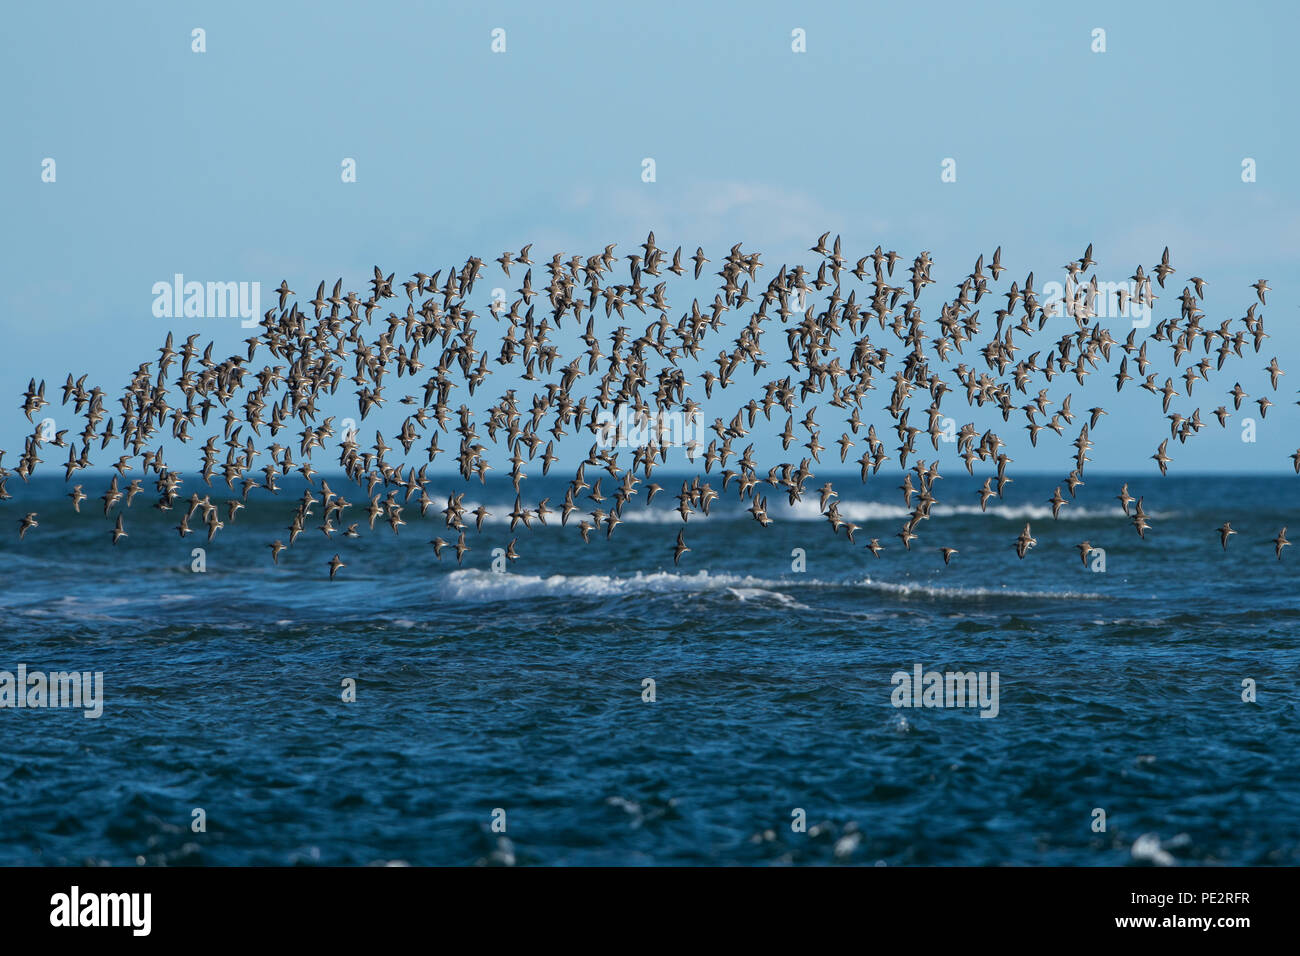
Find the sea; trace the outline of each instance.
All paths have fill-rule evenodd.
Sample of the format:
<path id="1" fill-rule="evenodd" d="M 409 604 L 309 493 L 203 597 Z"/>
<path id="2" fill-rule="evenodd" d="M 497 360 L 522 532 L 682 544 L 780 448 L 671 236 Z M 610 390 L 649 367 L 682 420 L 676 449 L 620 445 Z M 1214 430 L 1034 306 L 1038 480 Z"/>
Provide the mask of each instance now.
<path id="1" fill-rule="evenodd" d="M 664 489 L 650 505 L 639 488 L 612 534 L 579 535 L 580 514 L 509 528 L 515 492 L 507 479 L 432 481 L 440 498 L 424 517 L 413 497 L 395 534 L 382 519 L 369 529 L 366 492 L 337 475 L 316 475 L 352 502 L 343 525 L 359 521 L 359 539 L 321 532 L 319 503 L 298 540 L 272 563 L 269 542 L 283 538 L 305 481 L 285 479 L 278 497 L 258 491 L 212 541 L 196 515 L 187 539 L 147 492 L 105 517 L 100 499 L 110 475 L 78 476 L 89 496 L 76 514 L 60 476 L 11 477 L 0 510 L 0 674 L 78 672 L 102 675 L 98 717 L 86 707 L 22 706 L 0 691 L 0 864 L 156 866 L 195 865 L 1120 865 L 1300 865 L 1300 545 L 1275 557 L 1273 540 L 1285 524 L 1300 543 L 1300 499 L 1295 476 L 1148 476 L 1128 482 L 1151 523 L 1141 539 L 1115 499 L 1125 476 L 1090 474 L 1054 520 L 1049 500 L 1059 478 L 1021 475 L 981 511 L 976 478 L 954 474 L 934 482 L 936 501 L 908 551 L 896 535 L 908 511 L 896 470 L 860 482 L 856 474 L 835 476 L 840 518 L 858 525 L 852 543 L 821 514 L 815 479 L 801 503 L 768 486 L 769 527 L 760 526 L 732 488 L 683 526 L 674 497 L 686 475 L 654 476 Z M 453 548 L 433 553 L 449 492 L 491 511 L 459 565 Z M 524 505 L 559 508 L 565 483 L 554 475 L 523 482 Z M 209 494 L 222 511 L 238 493 L 190 474 L 180 492 Z M 1028 522 L 1037 543 L 1021 560 L 1014 543 Z M 18 519 L 31 511 L 40 523 L 19 540 Z M 1237 532 L 1223 549 L 1216 529 L 1227 520 Z M 331 581 L 327 564 L 336 552 L 345 565 Z M 119 512 L 128 537 L 110 540 Z M 689 551 L 673 562 L 681 529 Z"/>

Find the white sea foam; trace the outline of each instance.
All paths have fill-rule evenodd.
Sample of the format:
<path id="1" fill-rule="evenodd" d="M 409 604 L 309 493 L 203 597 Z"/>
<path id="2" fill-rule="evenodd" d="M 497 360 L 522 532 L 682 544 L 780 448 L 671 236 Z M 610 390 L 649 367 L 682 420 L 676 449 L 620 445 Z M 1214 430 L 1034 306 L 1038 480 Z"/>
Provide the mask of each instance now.
<path id="1" fill-rule="evenodd" d="M 791 596 L 782 592 L 765 588 L 741 587 L 729 587 L 727 592 L 739 600 L 744 601 L 768 599 L 776 601 L 787 606 L 799 609 L 806 609 L 807 605 L 801 604 Z"/>
<path id="2" fill-rule="evenodd" d="M 1052 600 L 1088 600 L 1103 597 L 1097 593 L 1068 591 L 1036 591 L 997 587 L 946 587 L 913 582 L 878 581 L 868 578 L 833 581 L 815 578 L 770 579 L 727 573 L 711 574 L 705 570 L 690 575 L 668 572 L 640 573 L 631 576 L 558 574 L 545 577 L 513 573 L 501 574 L 475 569 L 460 569 L 447 575 L 441 582 L 441 596 L 445 601 L 488 602 L 534 597 L 571 597 L 614 598 L 642 594 L 694 592 L 724 592 L 741 601 L 772 600 L 787 606 L 801 606 L 790 591 L 806 591 L 815 589 L 853 588 L 910 598 L 974 599 L 1007 597 Z"/>
<path id="3" fill-rule="evenodd" d="M 788 582 L 774 581 L 730 573 L 712 574 L 704 570 L 693 574 L 678 574 L 667 572 L 641 573 L 630 576 L 556 574 L 545 577 L 513 573 L 501 574 L 475 569 L 462 569 L 450 573 L 442 582 L 443 597 L 451 600 L 482 601 L 505 600 L 522 597 L 620 597 L 634 594 L 717 591 L 738 588 L 771 590 L 786 586 Z"/>
<path id="4" fill-rule="evenodd" d="M 953 587 L 929 585 L 911 582 L 897 582 L 877 581 L 867 578 L 851 585 L 906 597 L 930 597 L 975 599 L 1005 597 L 1060 600 L 1098 600 L 1104 596 L 1093 592 L 1059 591 L 1041 591 L 1023 590 L 1005 587 Z"/>
<path id="5" fill-rule="evenodd" d="M 973 516 L 1005 521 L 1052 520 L 1051 504 L 990 502 L 985 511 L 977 504 L 951 504 L 939 502 L 931 506 L 931 518 Z M 840 518 L 859 524 L 874 521 L 907 520 L 912 510 L 900 503 L 873 501 L 837 501 Z M 626 524 L 681 525 L 681 516 L 661 493 L 648 508 L 643 499 L 633 498 L 623 508 L 619 518 Z M 768 506 L 769 517 L 776 521 L 825 521 L 816 494 L 789 505 L 782 493 L 773 491 Z M 1067 502 L 1058 516 L 1060 521 L 1124 519 L 1118 506 L 1087 507 Z M 746 509 L 729 500 L 714 502 L 708 516 L 696 508 L 690 517 L 693 522 L 753 520 Z M 495 526 L 508 525 L 514 502 L 486 503 L 489 514 L 483 524 Z M 578 521 L 590 519 L 589 512 L 597 508 L 609 512 L 612 498 L 598 504 L 585 497 L 579 497 L 580 510 L 571 515 L 567 527 L 577 527 Z M 543 526 L 534 515 L 531 519 L 530 531 L 548 527 L 561 528 L 561 512 L 556 500 L 551 500 L 552 512 Z M 1147 512 L 1152 521 L 1172 517 L 1167 513 Z M 525 498 L 520 502 L 523 508 L 534 508 L 538 500 Z M 441 521 L 436 508 L 430 508 L 428 518 Z M 471 502 L 466 506 L 471 513 L 479 504 Z"/>
<path id="6" fill-rule="evenodd" d="M 933 504 L 930 513 L 932 518 L 959 516 L 982 516 L 987 518 L 1017 521 L 1053 519 L 1051 504 L 1024 503 L 1015 505 L 990 502 L 985 511 L 976 504 Z M 876 520 L 907 520 L 912 510 L 900 504 L 869 501 L 865 502 L 841 501 L 837 509 L 842 519 L 859 523 Z M 1077 506 L 1067 503 L 1061 510 L 1058 520 L 1104 519 L 1110 518 L 1123 519 L 1119 506 L 1102 508 Z M 817 499 L 804 499 L 792 506 L 769 510 L 777 518 L 783 514 L 795 520 L 825 520 Z M 1149 512 L 1148 517 L 1154 520 L 1167 516 Z"/>

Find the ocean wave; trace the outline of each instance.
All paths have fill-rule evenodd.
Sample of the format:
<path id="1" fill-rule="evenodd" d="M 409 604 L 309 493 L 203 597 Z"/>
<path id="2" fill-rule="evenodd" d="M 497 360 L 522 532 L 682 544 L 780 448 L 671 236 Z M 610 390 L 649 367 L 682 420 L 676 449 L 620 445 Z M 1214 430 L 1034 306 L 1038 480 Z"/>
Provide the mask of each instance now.
<path id="1" fill-rule="evenodd" d="M 1019 598 L 1053 600 L 1097 600 L 1103 596 L 1094 592 L 1024 590 L 1002 587 L 952 587 L 910 582 L 879 581 L 869 577 L 834 581 L 816 578 L 767 579 L 746 575 L 702 571 L 692 574 L 666 572 L 640 573 L 631 576 L 554 574 L 546 577 L 513 573 L 497 573 L 475 569 L 461 569 L 448 574 L 441 584 L 442 599 L 469 602 L 491 602 L 533 597 L 571 597 L 614 598 L 647 593 L 704 592 L 725 592 L 740 601 L 770 599 L 787 606 L 803 606 L 787 590 L 855 588 L 910 598 L 923 597 L 947 599 Z"/>
<path id="2" fill-rule="evenodd" d="M 929 511 L 932 518 L 960 516 L 981 516 L 1012 521 L 1039 520 L 1052 520 L 1051 504 L 1018 504 L 990 503 L 984 511 L 976 504 L 950 504 L 934 503 Z M 840 501 L 838 511 L 842 519 L 859 523 L 875 520 L 906 520 L 911 514 L 911 509 L 899 504 L 872 501 L 864 502 Z M 1061 510 L 1058 520 L 1090 520 L 1114 518 L 1123 519 L 1118 505 L 1104 508 L 1076 506 L 1067 503 Z M 818 501 L 806 499 L 784 509 L 793 520 L 825 520 Z M 1148 517 L 1153 521 L 1170 515 L 1148 512 Z"/>
<path id="3" fill-rule="evenodd" d="M 1016 598 L 1060 600 L 1094 600 L 1103 598 L 1102 594 L 1091 592 L 1065 591 L 1039 591 L 1015 589 L 1006 587 L 954 587 L 905 582 L 877 581 L 867 577 L 851 585 L 906 597 L 930 597 L 950 599 Z"/>
<path id="4" fill-rule="evenodd" d="M 527 530 L 535 531 L 541 528 L 577 528 L 580 521 L 590 518 L 590 512 L 599 508 L 608 513 L 613 502 L 612 497 L 598 504 L 585 498 L 580 499 L 579 510 L 570 515 L 567 525 L 562 524 L 561 497 L 559 505 L 554 498 L 547 505 L 551 510 L 544 523 L 532 514 Z M 678 512 L 658 505 L 665 499 L 659 497 L 653 505 L 646 507 L 643 501 L 632 500 L 624 506 L 620 516 L 622 522 L 632 524 L 680 524 L 683 520 Z M 488 512 L 484 519 L 484 526 L 509 526 L 515 502 L 484 504 Z M 476 501 L 465 504 L 467 524 L 474 520 L 473 511 L 480 506 Z M 441 524 L 442 519 L 435 508 L 430 508 L 427 518 Z M 540 499 L 521 500 L 521 507 L 532 509 L 536 507 Z M 742 509 L 736 509 L 728 518 L 749 517 Z M 697 510 L 695 517 L 701 520 L 709 519 Z M 521 520 L 515 530 L 522 531 L 526 528 Z M 722 510 L 715 504 L 714 515 Z"/>
<path id="5" fill-rule="evenodd" d="M 782 592 L 765 588 L 741 587 L 729 587 L 727 592 L 742 602 L 753 600 L 771 599 L 789 607 L 797 609 L 807 609 L 807 605 L 801 604 L 791 596 Z"/>
<path id="6" fill-rule="evenodd" d="M 983 511 L 978 504 L 932 504 L 931 518 L 966 516 L 986 517 L 991 520 L 1022 521 L 1053 520 L 1051 504 L 1011 504 L 992 502 Z M 911 515 L 911 509 L 901 504 L 877 501 L 838 501 L 839 515 L 843 520 L 861 524 L 873 521 L 904 521 Z M 660 505 L 665 500 L 661 494 L 651 507 L 633 499 L 620 511 L 621 522 L 629 524 L 664 525 L 682 525 L 681 515 L 671 507 Z M 827 520 L 815 495 L 789 505 L 784 498 L 769 502 L 768 515 L 775 521 L 785 520 L 807 522 Z M 1078 506 L 1067 502 L 1056 521 L 1124 519 L 1118 505 L 1103 507 Z M 691 515 L 692 522 L 753 521 L 747 509 L 728 501 L 714 503 L 708 516 L 696 508 Z M 484 521 L 485 526 L 508 526 L 514 503 L 486 504 L 489 514 Z M 571 515 L 567 527 L 576 528 L 598 505 L 583 498 L 580 510 Z M 562 526 L 559 508 L 551 501 L 554 511 L 544 525 L 533 516 L 529 530 Z M 1147 512 L 1152 521 L 1175 517 L 1177 513 Z M 608 512 L 613 500 L 600 503 L 601 509 Z M 524 507 L 535 507 L 536 502 L 524 501 Z M 472 503 L 468 507 L 470 512 L 479 505 Z M 429 518 L 436 518 L 431 508 Z M 522 522 L 517 530 L 523 530 Z"/>
<path id="7" fill-rule="evenodd" d="M 668 572 L 640 573 L 631 576 L 554 574 L 545 577 L 513 573 L 497 573 L 475 569 L 462 569 L 450 573 L 441 583 L 443 598 L 464 601 L 492 601 L 528 597 L 621 597 L 633 594 L 741 590 L 753 597 L 757 590 L 774 591 L 791 583 L 728 573 L 710 574 L 707 570 L 692 574 L 679 574 Z"/>

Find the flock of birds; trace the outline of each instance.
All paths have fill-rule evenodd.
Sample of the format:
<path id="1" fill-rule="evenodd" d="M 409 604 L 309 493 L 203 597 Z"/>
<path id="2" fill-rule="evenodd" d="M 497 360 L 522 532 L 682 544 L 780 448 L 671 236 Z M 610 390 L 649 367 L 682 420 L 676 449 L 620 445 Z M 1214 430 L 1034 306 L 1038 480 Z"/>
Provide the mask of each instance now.
<path id="1" fill-rule="evenodd" d="M 154 361 L 139 365 L 110 415 L 104 391 L 69 373 L 61 397 L 86 424 L 75 436 L 36 427 L 12 474 L 0 460 L 0 503 L 10 474 L 29 480 L 46 446 L 68 449 L 65 482 L 90 465 L 92 446 L 123 448 L 101 500 L 105 517 L 117 513 L 111 542 L 127 536 L 124 515 L 150 479 L 157 509 L 177 512 L 181 538 L 205 526 L 208 540 L 234 521 L 252 491 L 278 493 L 277 479 L 297 471 L 308 483 L 283 537 L 268 543 L 273 562 L 299 538 L 318 503 L 323 534 L 354 538 L 383 521 L 396 534 L 413 497 L 422 515 L 436 506 L 426 471 L 448 445 L 463 481 L 487 480 L 489 444 L 507 449 L 515 496 L 509 527 L 579 514 L 578 533 L 612 535 L 629 501 L 641 491 L 647 506 L 663 488 L 651 479 L 672 448 L 665 413 L 699 423 L 703 408 L 688 389 L 702 384 L 706 400 L 733 388 L 744 397 L 732 417 L 714 419 L 710 444 L 686 442 L 686 456 L 720 475 L 720 490 L 699 476 L 684 482 L 675 497 L 683 525 L 671 550 L 675 564 L 688 552 L 684 528 L 690 517 L 733 489 L 758 524 L 768 526 L 768 488 L 796 503 L 813 494 L 832 529 L 854 543 L 858 525 L 841 517 L 833 483 L 810 486 L 828 439 L 844 464 L 855 445 L 863 483 L 892 459 L 875 423 L 862 420 L 864 402 L 873 389 L 888 390 L 886 406 L 909 516 L 896 535 L 909 551 L 937 500 L 938 462 L 916 457 L 922 435 L 939 451 L 945 395 L 964 393 L 967 404 L 1022 421 L 1035 448 L 1044 428 L 1059 436 L 1076 421 L 1069 394 L 1055 402 L 1047 387 L 1057 376 L 1083 381 L 1118 352 L 1117 391 L 1133 381 L 1159 401 L 1172 431 L 1151 457 L 1166 474 L 1171 441 L 1186 442 L 1206 426 L 1199 411 L 1169 413 L 1172 403 L 1263 342 L 1267 281 L 1260 280 L 1243 318 L 1203 325 L 1204 278 L 1191 276 L 1178 299 L 1179 311 L 1139 338 L 1136 326 L 1120 342 L 1104 325 L 1092 246 L 1068 265 L 1060 303 L 1040 300 L 1032 273 L 1000 294 L 991 289 L 1004 271 L 1000 246 L 987 263 L 983 255 L 928 324 L 917 302 L 931 279 L 932 259 L 924 251 L 902 270 L 903 257 L 879 247 L 852 265 L 828 232 L 813 245 L 814 266 L 781 266 L 763 287 L 760 256 L 734 245 L 718 265 L 721 285 L 711 303 L 696 299 L 673 320 L 664 272 L 701 279 L 708 257 L 659 248 L 652 232 L 636 254 L 553 257 L 545 267 L 550 281 L 535 289 L 530 245 L 495 260 L 505 279 L 522 276 L 512 302 L 494 300 L 488 312 L 501 336 L 487 350 L 476 347 L 483 322 L 468 300 L 492 267 L 479 258 L 398 283 L 376 266 L 367 296 L 322 282 L 304 308 L 284 281 L 245 351 L 219 360 L 191 334 L 178 348 L 170 332 Z M 311 454 L 335 434 L 335 417 L 322 417 L 316 408 L 348 383 L 355 386 L 359 421 L 386 403 L 391 373 L 410 380 L 396 456 L 381 431 L 367 447 L 353 428 L 341 433 L 339 463 L 350 482 L 365 491 L 364 519 L 347 520 L 352 503 L 317 478 Z M 556 443 L 584 428 L 597 438 L 557 507 L 523 502 L 521 484 L 535 461 L 546 475 L 557 460 Z M 978 494 L 982 510 L 1011 483 L 1004 440 L 971 424 L 956 431 L 956 451 L 972 476 L 978 462 L 991 468 Z M 481 424 L 465 404 L 453 409 L 453 389 L 484 387 L 495 366 L 515 367 L 536 390 L 523 401 L 513 387 L 490 406 Z M 470 521 L 480 530 L 490 512 L 452 492 L 440 512 L 454 540 L 432 539 L 435 556 L 450 548 L 463 561 Z M 1070 470 L 1050 499 L 1054 519 L 1076 494 L 1103 407 L 1083 414 Z M 182 496 L 183 474 L 164 463 L 165 439 L 188 444 L 210 429 L 201 446 L 204 492 Z M 1151 307 L 1175 271 L 1167 249 L 1149 274 L 1139 265 L 1116 304 Z M 763 469 L 752 445 L 736 450 L 760 419 L 776 427 L 783 452 L 799 442 L 801 453 Z M 1124 516 L 1144 538 L 1149 517 L 1126 483 L 1117 495 Z M 47 405 L 45 382 L 30 381 L 20 408 L 31 423 Z M 586 348 L 565 360 L 553 334 L 570 319 Z M 1212 414 L 1222 428 L 1249 396 L 1238 382 Z M 1056 317 L 1068 329 L 1028 355 L 1025 344 Z M 645 441 L 630 447 L 618 413 L 650 427 Z M 726 340 L 724 317 L 751 304 L 748 320 Z M 1012 545 L 1021 559 L 1037 544 L 1028 522 Z M 1166 347 L 1184 387 L 1154 367 Z M 211 498 L 214 476 L 234 493 L 222 507 Z M 781 377 L 770 371 L 764 343 L 790 367 Z M 40 526 L 36 511 L 17 521 L 20 539 Z M 1275 394 L 1283 371 L 1274 357 L 1264 368 Z M 68 495 L 78 513 L 89 494 L 78 483 Z M 886 378 L 889 346 L 897 348 L 898 371 Z M 1277 558 L 1289 544 L 1284 527 L 1272 542 Z M 347 565 L 336 552 L 328 565 L 331 579 Z M 1218 530 L 1224 549 L 1235 532 L 1227 521 Z M 756 389 L 739 384 L 743 372 L 764 380 Z M 1264 417 L 1273 402 L 1265 395 L 1253 400 Z M 872 537 L 865 547 L 878 558 L 884 546 Z M 420 468 L 404 459 L 419 444 Z M 1085 540 L 1077 546 L 1086 565 L 1092 546 Z M 404 313 L 385 307 L 405 294 Z M 916 398 L 928 403 L 911 423 Z M 939 547 L 946 564 L 958 550 Z M 703 366 L 697 379 L 681 366 Z M 1300 448 L 1291 461 L 1300 474 Z"/>

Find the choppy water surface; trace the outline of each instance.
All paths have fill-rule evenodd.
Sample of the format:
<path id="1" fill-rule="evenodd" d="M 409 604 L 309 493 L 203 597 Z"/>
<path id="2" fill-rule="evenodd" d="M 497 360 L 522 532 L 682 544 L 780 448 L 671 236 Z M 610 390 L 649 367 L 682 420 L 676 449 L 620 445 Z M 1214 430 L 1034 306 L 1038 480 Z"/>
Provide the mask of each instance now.
<path id="1" fill-rule="evenodd" d="M 93 721 L 72 710 L 0 710 L 0 863 L 357 864 L 398 860 L 418 864 L 689 864 L 693 863 L 1116 864 L 1144 860 L 1181 863 L 1300 864 L 1300 748 L 1296 748 L 1300 547 L 1275 560 L 1270 541 L 1286 523 L 1300 542 L 1300 499 L 1288 478 L 1165 478 L 1132 483 L 1153 523 L 1143 543 L 1118 510 L 1119 479 L 1093 475 L 1055 522 L 1046 503 L 1056 482 L 1022 477 L 983 515 L 969 480 L 948 477 L 910 555 L 894 536 L 907 511 L 892 484 L 845 481 L 841 516 L 862 525 L 852 546 L 807 501 L 791 512 L 769 494 L 774 525 L 764 530 L 728 496 L 685 528 L 690 551 L 675 568 L 670 550 L 680 523 L 667 490 L 650 510 L 636 497 L 610 540 L 551 524 L 517 532 L 520 557 L 504 575 L 491 571 L 491 549 L 507 545 L 513 490 L 501 482 L 466 496 L 494 512 L 459 568 L 450 549 L 435 561 L 429 538 L 455 536 L 411 504 L 398 537 L 381 525 L 354 542 L 309 528 L 273 567 L 266 544 L 286 535 L 293 485 L 275 503 L 256 500 L 209 546 L 200 532 L 183 541 L 172 531 L 179 515 L 154 511 L 143 494 L 127 515 L 129 537 L 113 548 L 95 493 L 74 516 L 60 481 L 11 482 L 0 552 L 1 669 L 103 671 L 104 716 Z M 891 705 L 892 673 L 924 669 L 998 672 L 999 715 L 982 720 L 975 709 L 898 709 Z M 1074 546 L 1085 539 L 1107 552 L 1104 574 L 1084 567 Z M 1011 545 L 1027 519 L 1040 543 L 1022 563 Z M 557 506 L 564 486 L 530 481 L 526 505 L 550 491 Z M 18 542 L 16 519 L 37 510 L 41 526 Z M 1224 553 L 1213 530 L 1227 518 L 1239 532 Z M 506 810 L 507 840 L 489 830 L 494 808 Z M 331 583 L 325 563 L 337 550 L 348 564 Z M 792 809 L 806 810 L 809 833 L 791 832 Z M 193 547 L 206 547 L 207 571 L 191 571 Z M 207 812 L 207 833 L 190 831 L 193 808 Z M 1256 681 L 1258 702 L 1242 702 L 1242 680 Z M 341 701 L 343 679 L 356 679 L 357 701 Z M 876 560 L 862 546 L 875 535 L 887 550 Z M 1107 811 L 1107 831 L 1092 831 L 1094 807 Z M 642 701 L 643 679 L 654 678 L 657 701 Z M 947 568 L 936 550 L 941 544 L 960 549 Z M 365 495 L 333 481 L 355 503 Z"/>

